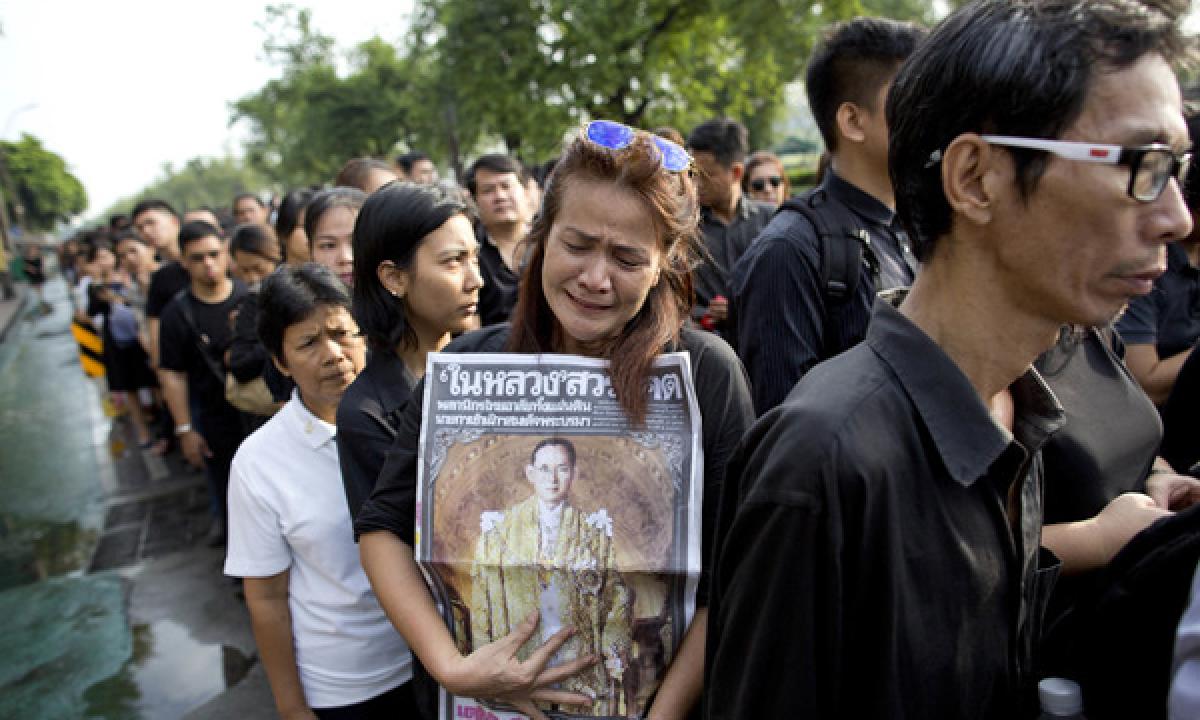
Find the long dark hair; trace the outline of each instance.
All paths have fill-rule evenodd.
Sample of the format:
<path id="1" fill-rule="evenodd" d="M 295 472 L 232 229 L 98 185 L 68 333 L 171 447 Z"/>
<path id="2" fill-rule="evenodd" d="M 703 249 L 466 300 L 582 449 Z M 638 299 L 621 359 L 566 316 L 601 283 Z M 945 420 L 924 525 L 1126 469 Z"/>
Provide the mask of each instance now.
<path id="1" fill-rule="evenodd" d="M 465 206 L 436 186 L 420 185 L 404 182 L 393 182 L 381 188 L 367 198 L 356 219 L 353 237 L 354 270 L 353 313 L 356 321 L 374 349 L 392 353 L 400 342 L 415 347 L 416 339 L 404 311 L 404 303 L 391 295 L 378 279 L 378 266 L 385 261 L 390 261 L 403 271 L 411 268 L 414 256 L 423 239 L 446 223 L 449 219 L 465 210 Z"/>
<path id="2" fill-rule="evenodd" d="M 651 288 L 643 304 L 604 353 L 610 364 L 609 374 L 619 402 L 633 423 L 643 422 L 647 403 L 645 382 L 653 360 L 667 345 L 676 342 L 693 300 L 691 268 L 697 251 L 699 211 L 695 187 L 688 173 L 672 173 L 661 169 L 658 149 L 646 134 L 638 134 L 631 146 L 617 152 L 593 144 L 581 134 L 567 148 L 548 180 L 540 213 L 535 219 L 527 241 L 530 246 L 529 261 L 521 280 L 509 344 L 510 351 L 532 353 L 562 351 L 562 331 L 547 302 L 542 280 L 546 243 L 567 191 L 577 181 L 606 182 L 637 195 L 653 218 L 661 250 L 661 271 L 657 284 Z"/>

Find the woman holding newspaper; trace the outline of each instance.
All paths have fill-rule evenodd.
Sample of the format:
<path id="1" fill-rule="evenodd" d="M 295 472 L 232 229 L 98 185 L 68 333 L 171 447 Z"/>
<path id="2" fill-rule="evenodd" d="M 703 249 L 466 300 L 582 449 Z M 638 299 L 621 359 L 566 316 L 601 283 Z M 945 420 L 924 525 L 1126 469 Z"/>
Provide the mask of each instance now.
<path id="1" fill-rule="evenodd" d="M 618 402 L 633 425 L 645 421 L 647 376 L 657 354 L 667 351 L 689 351 L 703 430 L 704 479 L 702 556 L 708 561 L 725 464 L 754 416 L 744 372 L 732 350 L 716 336 L 684 326 L 692 296 L 690 268 L 697 248 L 698 206 L 687 151 L 672 142 L 614 122 L 593 121 L 570 143 L 547 185 L 542 209 L 529 235 L 530 251 L 511 325 L 490 327 L 452 341 L 446 352 L 564 353 L 606 359 Z M 594 698 L 564 689 L 564 681 L 606 660 L 593 654 L 552 666 L 551 660 L 575 631 L 569 626 L 550 637 L 523 661 L 516 653 L 539 629 L 539 612 L 534 612 L 510 634 L 462 655 L 439 615 L 413 554 L 421 388 L 401 414 L 397 436 L 371 499 L 363 506 L 355 524 L 364 566 L 384 609 L 431 674 L 453 695 L 502 700 L 537 720 L 545 717 L 537 704 L 587 709 Z M 696 601 L 697 611 L 647 713 L 650 718 L 682 718 L 692 710 L 701 690 L 705 640 L 708 568 L 705 564 Z"/>

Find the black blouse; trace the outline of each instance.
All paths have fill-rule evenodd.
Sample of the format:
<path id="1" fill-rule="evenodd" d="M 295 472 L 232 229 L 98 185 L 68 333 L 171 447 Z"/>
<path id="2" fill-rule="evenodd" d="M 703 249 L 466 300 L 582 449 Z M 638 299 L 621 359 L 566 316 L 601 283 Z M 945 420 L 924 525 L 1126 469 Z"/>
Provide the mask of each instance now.
<path id="1" fill-rule="evenodd" d="M 351 517 L 356 518 L 361 507 L 370 496 L 383 465 L 386 452 L 397 436 L 398 413 L 409 400 L 415 379 L 403 362 L 394 352 L 374 351 L 371 355 L 365 368 L 345 392 L 338 406 L 336 439 L 343 481 Z M 414 433 L 413 443 L 418 439 Z"/>

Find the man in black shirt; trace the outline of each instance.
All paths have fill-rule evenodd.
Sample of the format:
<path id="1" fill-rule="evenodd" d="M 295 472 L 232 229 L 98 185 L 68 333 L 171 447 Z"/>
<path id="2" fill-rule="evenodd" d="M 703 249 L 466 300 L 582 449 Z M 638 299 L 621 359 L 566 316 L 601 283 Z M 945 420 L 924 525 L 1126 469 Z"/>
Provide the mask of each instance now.
<path id="1" fill-rule="evenodd" d="M 729 325 L 730 272 L 774 213 L 774 207 L 743 196 L 741 187 L 745 158 L 748 151 L 748 132 L 741 123 L 726 117 L 705 121 L 694 129 L 686 141 L 697 168 L 696 181 L 701 211 L 700 229 L 707 256 L 702 258 L 693 271 L 696 299 L 691 315 L 706 329 L 720 333 L 731 345 L 737 343 Z"/>
<path id="2" fill-rule="evenodd" d="M 914 25 L 878 18 L 860 18 L 836 28 L 811 57 L 806 76 L 808 99 L 832 162 L 817 193 L 828 207 L 817 207 L 833 236 L 829 242 L 861 244 L 863 232 L 869 240 L 862 249 L 863 262 L 847 269 L 858 277 L 850 297 L 833 298 L 826 286 L 830 280 L 851 284 L 848 278 L 825 278 L 822 268 L 829 261 L 817 227 L 801 213 L 784 206 L 732 270 L 731 283 L 738 338 L 736 346 L 752 381 L 756 412 L 762 414 L 782 401 L 798 380 L 816 364 L 842 352 L 863 340 L 876 291 L 911 285 L 916 265 L 894 220 L 894 198 L 887 167 L 888 129 L 883 107 L 887 91 L 901 62 L 910 55 L 924 33 Z"/>
<path id="3" fill-rule="evenodd" d="M 173 207 L 165 201 L 158 199 L 149 199 L 138 203 L 134 208 L 131 216 L 135 230 L 155 251 L 162 265 L 151 275 L 146 304 L 147 333 L 150 344 L 150 359 L 152 368 L 157 368 L 159 363 L 158 351 L 161 313 L 174 296 L 189 285 L 190 277 L 180 262 L 179 236 L 180 224 L 179 217 Z"/>
<path id="4" fill-rule="evenodd" d="M 216 229 L 208 223 L 192 222 L 183 226 L 180 235 L 184 265 L 190 276 L 190 287 L 177 295 L 163 311 L 160 338 L 160 374 L 165 400 L 173 418 L 185 458 L 194 465 L 205 469 L 209 481 L 214 519 L 213 541 L 223 539 L 226 513 L 225 496 L 232 457 L 245 434 L 240 413 L 224 399 L 225 367 L 223 358 L 233 336 L 230 314 L 246 294 L 246 288 L 228 276 L 228 252 Z"/>
<path id="5" fill-rule="evenodd" d="M 1164 267 L 1166 242 L 1188 235 L 1192 224 L 1176 181 L 1188 143 L 1179 88 L 1169 63 L 1181 46 L 1177 15 L 1117 0 L 980 0 L 950 15 L 900 70 L 886 103 L 892 138 L 889 159 L 900 214 L 924 267 L 899 310 L 877 301 L 865 341 L 812 371 L 749 432 L 727 475 L 711 596 L 706 695 L 709 718 L 807 717 L 980 719 L 1028 717 L 1035 643 L 1047 593 L 1057 571 L 1057 558 L 1039 548 L 1042 519 L 1041 445 L 1064 421 L 1058 403 L 1029 364 L 1055 341 L 1062 324 L 1104 325 Z"/>
<path id="6" fill-rule="evenodd" d="M 483 326 L 507 322 L 515 304 L 520 266 L 519 250 L 527 232 L 526 194 L 522 182 L 523 170 L 517 161 L 505 155 L 492 154 L 479 157 L 468 169 L 465 176 L 465 182 L 478 211 L 479 221 L 475 227 L 480 246 L 479 253 L 480 271 L 483 282 L 479 297 L 479 314 Z"/>

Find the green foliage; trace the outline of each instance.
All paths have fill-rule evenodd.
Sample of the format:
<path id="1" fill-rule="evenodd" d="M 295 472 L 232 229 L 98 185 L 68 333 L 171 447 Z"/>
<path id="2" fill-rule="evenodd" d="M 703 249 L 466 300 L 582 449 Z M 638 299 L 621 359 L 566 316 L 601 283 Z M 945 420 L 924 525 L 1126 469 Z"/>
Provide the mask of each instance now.
<path id="1" fill-rule="evenodd" d="M 358 156 L 387 156 L 399 138 L 406 136 L 410 78 L 407 61 L 398 55 L 395 48 L 376 37 L 361 44 L 349 54 L 350 71 L 340 75 L 333 40 L 312 28 L 310 11 L 286 6 L 270 7 L 264 28 L 269 34 L 264 49 L 269 60 L 281 68 L 283 74 L 258 91 L 233 103 L 233 121 L 245 120 L 249 125 L 251 137 L 246 149 L 250 163 L 274 181 L 289 187 L 330 180 L 345 161 Z"/>
<path id="2" fill-rule="evenodd" d="M 183 167 L 176 169 L 170 163 L 164 165 L 160 178 L 136 196 L 122 199 L 106 210 L 102 217 L 127 213 L 142 199 L 153 198 L 164 199 L 181 212 L 203 206 L 228 209 L 236 195 L 242 192 L 258 192 L 269 184 L 261 174 L 241 160 L 229 157 L 221 158 L 195 158 L 188 161 Z"/>
<path id="3" fill-rule="evenodd" d="M 4 197 L 10 218 L 20 222 L 28 229 L 36 231 L 51 231 L 61 222 L 66 222 L 86 209 L 87 197 L 83 185 L 68 169 L 62 157 L 44 147 L 39 139 L 24 133 L 17 143 L 0 141 L 0 148 L 8 174 L 0 174 L 0 192 Z"/>

